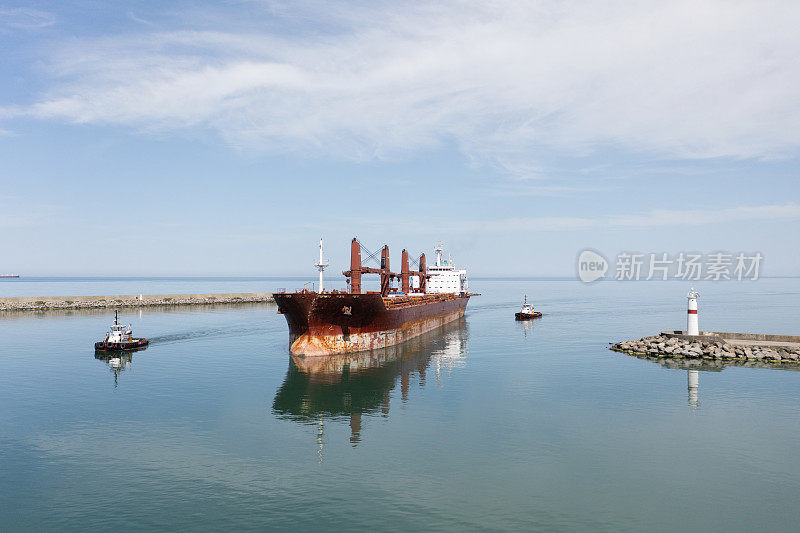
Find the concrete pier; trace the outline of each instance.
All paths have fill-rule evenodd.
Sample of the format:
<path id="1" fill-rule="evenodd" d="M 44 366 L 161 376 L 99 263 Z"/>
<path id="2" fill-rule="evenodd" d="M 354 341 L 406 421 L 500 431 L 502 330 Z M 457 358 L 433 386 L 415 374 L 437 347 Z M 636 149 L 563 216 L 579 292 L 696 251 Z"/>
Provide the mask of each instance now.
<path id="1" fill-rule="evenodd" d="M 702 331 L 695 335 L 691 335 L 684 331 L 662 331 L 660 334 L 666 337 L 674 337 L 688 340 L 723 341 L 729 344 L 737 344 L 773 346 L 788 346 L 800 347 L 800 336 L 752 333 L 723 332 L 713 331 Z"/>
<path id="2" fill-rule="evenodd" d="M 152 295 L 112 295 L 90 296 L 52 296 L 30 297 L 0 297 L 0 311 L 20 311 L 61 309 L 129 308 L 180 305 L 237 304 L 246 303 L 274 303 L 273 293 L 213 293 L 211 294 L 174 294 Z"/>

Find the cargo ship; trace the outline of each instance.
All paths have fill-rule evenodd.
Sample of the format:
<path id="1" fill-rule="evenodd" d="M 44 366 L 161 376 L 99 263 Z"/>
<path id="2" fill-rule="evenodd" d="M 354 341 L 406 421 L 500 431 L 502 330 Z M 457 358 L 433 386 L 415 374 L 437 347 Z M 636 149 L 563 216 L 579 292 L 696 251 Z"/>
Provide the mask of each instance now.
<path id="1" fill-rule="evenodd" d="M 424 252 L 420 255 L 417 270 L 410 270 L 409 253 L 402 250 L 400 273 L 391 272 L 388 246 L 382 247 L 379 268 L 363 266 L 360 243 L 355 237 L 351 242 L 350 269 L 343 272 L 348 286 L 346 291 L 324 291 L 323 272 L 328 263 L 324 261 L 321 240 L 319 261 L 315 264 L 320 272 L 318 291 L 303 289 L 292 293 L 280 292 L 273 294 L 279 313 L 285 316 L 289 330 L 290 351 L 293 355 L 311 357 L 364 351 L 383 348 L 404 342 L 462 317 L 470 297 L 466 270 L 457 270 L 451 259 L 443 260 L 441 243 L 435 248 L 436 258 L 434 265 L 428 268 Z M 380 275 L 380 291 L 362 291 L 362 277 L 365 273 Z"/>
<path id="2" fill-rule="evenodd" d="M 16 274 L 0 274 L 0 278 L 12 278 L 17 279 L 15 278 L 20 278 L 20 275 Z"/>

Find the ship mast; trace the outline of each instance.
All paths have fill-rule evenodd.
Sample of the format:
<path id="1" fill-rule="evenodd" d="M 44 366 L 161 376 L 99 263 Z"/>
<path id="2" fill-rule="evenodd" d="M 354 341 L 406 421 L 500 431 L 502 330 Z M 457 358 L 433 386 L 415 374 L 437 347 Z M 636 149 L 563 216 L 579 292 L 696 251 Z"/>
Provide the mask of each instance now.
<path id="1" fill-rule="evenodd" d="M 436 267 L 441 266 L 441 255 L 443 243 L 442 241 L 439 241 L 437 245 L 434 249 L 436 253 L 436 261 L 435 265 L 438 266 Z"/>
<path id="2" fill-rule="evenodd" d="M 318 262 L 314 264 L 319 271 L 319 293 L 322 293 L 324 289 L 324 282 L 323 277 L 324 269 L 329 266 L 329 262 L 323 258 L 323 242 L 322 237 L 319 242 L 319 258 Z"/>

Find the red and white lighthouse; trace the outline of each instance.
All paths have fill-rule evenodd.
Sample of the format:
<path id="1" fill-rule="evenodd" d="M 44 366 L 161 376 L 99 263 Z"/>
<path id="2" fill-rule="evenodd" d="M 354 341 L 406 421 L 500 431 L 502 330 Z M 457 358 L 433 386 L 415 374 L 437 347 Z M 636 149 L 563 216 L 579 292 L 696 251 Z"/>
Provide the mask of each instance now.
<path id="1" fill-rule="evenodd" d="M 700 294 L 692 288 L 688 294 L 687 330 L 686 335 L 699 335 L 698 313 L 697 306 L 697 298 Z"/>

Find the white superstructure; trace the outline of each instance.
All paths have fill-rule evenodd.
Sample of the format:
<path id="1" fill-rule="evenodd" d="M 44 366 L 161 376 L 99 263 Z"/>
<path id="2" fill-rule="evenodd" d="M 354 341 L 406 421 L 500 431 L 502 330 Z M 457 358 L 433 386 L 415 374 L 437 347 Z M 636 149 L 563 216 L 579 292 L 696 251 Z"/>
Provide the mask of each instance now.
<path id="1" fill-rule="evenodd" d="M 427 294 L 457 293 L 463 295 L 468 293 L 468 284 L 467 273 L 465 269 L 457 270 L 451 257 L 443 261 L 441 254 L 443 243 L 440 242 L 434 249 L 436 253 L 436 258 L 434 264 L 427 267 L 427 272 L 430 276 L 427 282 Z M 418 288 L 418 278 L 412 278 L 415 284 L 415 288 Z"/>
<path id="2" fill-rule="evenodd" d="M 520 314 L 531 315 L 535 312 L 534 311 L 533 306 L 527 303 L 527 297 L 525 294 L 524 301 L 524 302 L 520 310 Z"/>
<path id="3" fill-rule="evenodd" d="M 132 333 L 130 325 L 122 324 L 118 324 L 118 318 L 117 311 L 115 311 L 115 322 L 110 326 L 110 330 L 106 335 L 104 342 L 111 343 L 121 343 L 132 342 Z"/>

